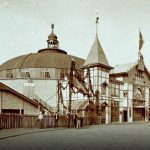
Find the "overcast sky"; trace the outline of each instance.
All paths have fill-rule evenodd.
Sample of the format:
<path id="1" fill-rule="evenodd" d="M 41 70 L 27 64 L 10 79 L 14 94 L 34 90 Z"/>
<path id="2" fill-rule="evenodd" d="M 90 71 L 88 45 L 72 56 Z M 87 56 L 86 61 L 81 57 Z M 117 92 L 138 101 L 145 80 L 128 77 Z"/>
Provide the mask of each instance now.
<path id="1" fill-rule="evenodd" d="M 95 37 L 95 19 L 97 13 L 101 21 L 98 26 L 98 31 L 100 42 L 104 50 L 110 65 L 113 66 L 119 64 L 128 63 L 137 61 L 139 38 L 139 27 L 143 35 L 144 43 L 143 47 L 141 51 L 144 57 L 145 63 L 148 69 L 150 70 L 150 0 L 42 0 L 0 0 L 0 65 L 9 59 L 25 54 L 32 53 L 36 53 L 39 49 L 46 48 L 47 46 L 46 40 L 51 31 L 51 25 L 52 21 L 55 25 L 54 31 L 57 36 L 60 43 L 60 48 L 66 51 L 70 54 L 76 56 L 86 59 Z"/>

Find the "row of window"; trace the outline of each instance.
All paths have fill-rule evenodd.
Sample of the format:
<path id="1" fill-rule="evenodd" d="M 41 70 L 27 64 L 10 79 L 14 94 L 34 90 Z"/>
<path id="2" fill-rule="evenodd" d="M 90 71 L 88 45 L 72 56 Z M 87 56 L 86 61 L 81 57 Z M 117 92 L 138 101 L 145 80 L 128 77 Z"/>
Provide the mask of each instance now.
<path id="1" fill-rule="evenodd" d="M 105 70 L 99 70 L 93 69 L 91 70 L 90 68 L 90 76 L 93 77 L 102 77 L 109 78 L 109 73 Z M 87 73 L 87 71 L 84 71 L 84 75 L 88 74 Z"/>
<path id="2" fill-rule="evenodd" d="M 116 97 L 120 96 L 120 86 L 116 84 L 110 84 L 111 97 L 112 96 L 118 96 Z M 108 85 L 106 83 L 105 85 L 105 81 L 103 84 L 100 84 L 102 85 L 98 87 L 101 88 L 101 93 L 102 95 L 106 95 L 106 89 Z M 93 90 L 96 91 L 97 87 L 98 86 L 93 86 Z"/>
<path id="3" fill-rule="evenodd" d="M 68 74 L 68 70 L 61 70 L 60 74 L 60 78 L 63 78 L 68 77 L 69 73 Z M 51 78 L 50 73 L 48 72 L 41 72 L 40 75 L 41 78 Z M 13 78 L 13 75 L 12 70 L 7 70 L 6 74 L 6 78 Z M 26 78 L 27 78 L 31 77 L 30 72 L 22 72 L 21 75 L 21 77 Z"/>

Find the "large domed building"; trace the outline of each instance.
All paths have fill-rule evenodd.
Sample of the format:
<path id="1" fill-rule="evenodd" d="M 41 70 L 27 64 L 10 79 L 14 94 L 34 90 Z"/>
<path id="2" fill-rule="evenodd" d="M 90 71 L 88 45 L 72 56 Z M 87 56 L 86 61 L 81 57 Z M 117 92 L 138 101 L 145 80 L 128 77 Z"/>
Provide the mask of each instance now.
<path id="1" fill-rule="evenodd" d="M 47 44 L 47 48 L 41 49 L 36 53 L 31 53 L 24 55 L 18 56 L 7 61 L 1 65 L 0 66 L 0 81 L 7 85 L 30 98 L 37 98 L 41 100 L 46 101 L 49 105 L 53 107 L 56 106 L 57 92 L 57 90 L 58 80 L 63 79 L 69 74 L 71 59 L 72 58 L 76 61 L 76 65 L 79 72 L 81 71 L 80 66 L 84 65 L 84 59 L 70 55 L 68 55 L 66 51 L 59 48 L 59 42 L 57 37 L 54 33 L 54 24 L 51 25 L 51 30 L 52 30 L 49 36 L 48 37 Z"/>
<path id="2" fill-rule="evenodd" d="M 54 33 L 54 25 L 52 24 L 52 29 L 51 33 L 48 37 L 47 44 L 47 48 L 38 50 L 38 52 L 16 57 L 7 61 L 0 66 L 0 82 L 2 82 L 11 88 L 31 99 L 35 99 L 40 102 L 48 104 L 56 110 L 61 104 L 61 112 L 64 110 L 62 106 L 67 106 L 70 113 L 74 112 L 74 111 L 82 114 L 87 117 L 91 116 L 93 121 L 97 116 L 97 122 L 101 124 L 103 123 L 108 124 L 114 122 L 123 122 L 146 121 L 150 121 L 150 74 L 144 63 L 144 58 L 141 52 L 143 41 L 141 32 L 139 32 L 139 51 L 137 60 L 133 63 L 124 64 L 111 67 L 108 62 L 107 58 L 98 37 L 97 30 L 95 39 L 86 59 L 87 60 L 67 54 L 67 52 L 59 48 L 59 42 L 56 35 Z M 97 27 L 99 18 L 97 16 L 96 20 L 96 30 Z M 64 80 L 67 75 L 70 74 L 69 80 Z M 1 104 L 1 99 L 2 95 L 0 92 L 0 106 Z M 74 69 L 71 62 L 75 62 Z M 80 75 L 78 72 L 82 73 L 82 77 Z M 82 80 L 83 76 L 85 80 Z"/>
<path id="3" fill-rule="evenodd" d="M 80 66 L 84 63 L 84 59 L 70 55 L 68 55 L 66 51 L 60 49 L 59 46 L 59 40 L 58 42 L 57 37 L 54 33 L 54 26 L 52 23 L 52 31 L 51 33 L 48 37 L 47 43 L 48 47 L 40 50 L 39 49 L 37 53 L 31 53 L 13 58 L 0 65 L 0 78 L 14 78 L 12 79 L 21 78 L 35 78 L 44 79 L 42 78 L 57 79 L 64 78 L 64 76 L 67 76 L 69 71 L 71 62 L 71 58 L 73 58 L 76 62 L 78 68 L 80 71 Z"/>

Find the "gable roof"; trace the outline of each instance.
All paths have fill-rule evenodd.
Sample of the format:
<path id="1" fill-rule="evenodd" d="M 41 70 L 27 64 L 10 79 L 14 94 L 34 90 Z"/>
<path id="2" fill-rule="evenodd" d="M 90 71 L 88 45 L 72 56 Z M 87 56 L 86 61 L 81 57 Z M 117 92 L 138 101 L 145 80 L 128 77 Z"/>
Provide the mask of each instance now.
<path id="1" fill-rule="evenodd" d="M 116 65 L 114 68 L 114 70 L 113 68 L 110 72 L 110 74 L 116 74 L 120 73 L 118 74 L 122 73 L 126 73 L 132 68 L 138 64 L 136 63 L 127 63 L 125 64 Z"/>
<path id="2" fill-rule="evenodd" d="M 0 82 L 0 91 L 6 91 L 11 93 L 23 99 L 24 100 L 25 100 L 32 104 L 36 106 L 38 106 L 37 102 L 33 100 L 32 100 L 18 92 L 11 88 Z"/>
<path id="3" fill-rule="evenodd" d="M 145 65 L 144 63 L 144 66 L 142 66 L 140 61 L 138 60 L 137 62 L 133 63 L 129 63 L 117 65 L 110 71 L 110 75 L 117 74 L 121 75 L 119 74 L 125 74 L 129 72 L 133 67 L 138 66 L 138 69 L 141 70 L 141 68 L 144 72 L 144 69 L 147 73 L 150 79 L 150 74 L 148 70 Z"/>
<path id="4" fill-rule="evenodd" d="M 28 102 L 31 104 L 35 105 L 37 108 L 39 104 L 39 102 L 36 98 L 35 100 L 30 99 L 27 97 L 18 92 L 11 88 L 7 86 L 1 82 L 0 83 L 0 91 L 6 91 L 11 93 L 15 95 Z M 47 105 L 44 103 L 40 101 L 40 105 L 41 105 L 48 110 L 50 110 L 51 107 L 49 106 L 50 107 L 47 106 L 48 104 Z"/>
<path id="5" fill-rule="evenodd" d="M 86 59 L 84 64 L 83 67 L 85 66 L 92 65 L 98 65 L 102 64 L 101 65 L 110 67 L 107 59 L 101 45 L 97 36 L 96 36 L 93 44 L 87 57 L 87 59 Z"/>

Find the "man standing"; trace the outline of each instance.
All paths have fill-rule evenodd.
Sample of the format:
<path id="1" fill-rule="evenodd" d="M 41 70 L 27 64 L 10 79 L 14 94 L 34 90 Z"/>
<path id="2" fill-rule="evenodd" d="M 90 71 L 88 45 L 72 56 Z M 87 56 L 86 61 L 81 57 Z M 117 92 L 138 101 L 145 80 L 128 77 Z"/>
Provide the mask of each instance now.
<path id="1" fill-rule="evenodd" d="M 3 128 L 3 119 L 1 113 L 0 115 L 0 130 L 4 129 Z"/>
<path id="2" fill-rule="evenodd" d="M 38 117 L 39 123 L 39 128 L 41 129 L 43 126 L 43 116 L 42 112 L 40 112 Z"/>
<path id="3" fill-rule="evenodd" d="M 81 113 L 80 118 L 81 127 L 83 127 L 83 117 Z"/>
<path id="4" fill-rule="evenodd" d="M 54 116 L 54 127 L 58 128 L 59 114 L 58 116 L 57 111 Z"/>
<path id="5" fill-rule="evenodd" d="M 73 119 L 74 127 L 76 127 L 77 123 L 77 116 L 75 112 L 73 115 Z"/>
<path id="6" fill-rule="evenodd" d="M 70 123 L 71 117 L 70 113 L 67 113 L 67 117 L 66 120 L 67 118 L 66 122 L 66 126 L 69 128 L 70 127 Z"/>
<path id="7" fill-rule="evenodd" d="M 81 122 L 79 114 L 77 117 L 77 124 L 76 128 L 80 128 L 81 126 Z"/>

